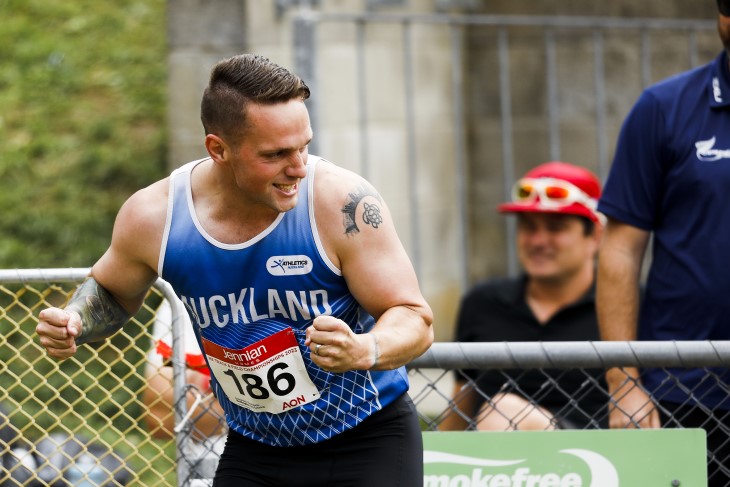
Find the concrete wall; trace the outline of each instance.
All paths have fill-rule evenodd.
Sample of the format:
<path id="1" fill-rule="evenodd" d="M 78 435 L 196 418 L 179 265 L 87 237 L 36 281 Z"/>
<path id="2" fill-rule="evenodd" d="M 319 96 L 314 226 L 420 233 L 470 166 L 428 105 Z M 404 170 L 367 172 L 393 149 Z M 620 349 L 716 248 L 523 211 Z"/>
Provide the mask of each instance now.
<path id="1" fill-rule="evenodd" d="M 437 340 L 450 340 L 459 298 L 472 282 L 509 273 L 509 249 L 507 218 L 496 213 L 495 206 L 505 199 L 505 180 L 555 156 L 590 168 L 602 175 L 613 151 L 613 143 L 622 121 L 644 84 L 690 67 L 690 56 L 686 38 L 656 30 L 649 35 L 650 66 L 642 66 L 640 33 L 615 30 L 604 34 L 605 130 L 611 143 L 602 150 L 596 137 L 597 124 L 594 68 L 595 40 L 592 31 L 555 30 L 559 142 L 558 154 L 551 143 L 544 29 L 525 27 L 506 28 L 509 41 L 511 112 L 511 145 L 505 148 L 501 100 L 498 41 L 499 27 L 471 26 L 460 31 L 463 58 L 466 171 L 467 233 L 461 234 L 456 149 L 452 72 L 451 31 L 443 25 L 414 24 L 411 30 L 413 86 L 406 86 L 403 26 L 386 22 L 369 24 L 366 31 L 365 75 L 359 80 L 356 52 L 357 29 L 351 24 L 331 22 L 317 27 L 316 80 L 310 80 L 317 103 L 317 143 L 319 155 L 365 175 L 380 190 L 393 212 L 399 234 L 416 264 L 424 292 L 435 311 Z M 289 68 L 295 69 L 291 18 L 295 8 L 279 11 L 275 0 L 170 0 L 170 167 L 204 156 L 198 106 L 211 64 L 223 57 L 243 51 L 260 53 Z M 390 1 L 390 7 L 368 9 L 372 13 L 429 13 L 638 17 L 715 19 L 716 12 L 714 0 L 587 2 L 583 0 L 536 0 L 528 2 L 509 0 L 462 0 L 456 3 L 467 7 L 444 9 L 445 0 Z M 310 0 L 317 10 L 328 12 L 363 12 L 372 4 L 367 0 Z M 714 32 L 703 32 L 694 39 L 698 54 L 694 62 L 707 62 L 722 48 Z M 359 118 L 365 114 L 369 122 L 364 141 Z M 411 133 L 406 125 L 409 115 L 415 115 Z M 505 167 L 505 155 L 512 157 L 514 167 Z M 417 100 L 411 107 L 406 102 L 409 93 Z"/>
<path id="2" fill-rule="evenodd" d="M 646 48 L 651 62 L 646 66 L 642 65 L 642 40 L 637 30 L 608 30 L 603 36 L 603 100 L 596 93 L 594 32 L 582 30 L 555 30 L 557 70 L 555 88 L 559 147 L 554 155 L 548 128 L 551 122 L 546 77 L 545 33 L 538 29 L 508 28 L 510 57 L 509 76 L 512 117 L 511 144 L 506 153 L 501 115 L 499 77 L 495 69 L 499 64 L 495 29 L 474 29 L 469 30 L 467 44 L 469 45 L 467 103 L 469 163 L 469 224 L 472 246 L 470 279 L 507 274 L 507 265 L 502 256 L 506 255 L 508 243 L 504 236 L 504 217 L 495 212 L 496 207 L 505 197 L 505 157 L 509 155 L 513 161 L 513 176 L 518 177 L 534 165 L 555 158 L 586 166 L 603 178 L 608 170 L 621 123 L 645 85 L 690 68 L 689 45 L 684 33 L 655 31 L 649 34 Z M 722 47 L 714 31 L 704 31 L 696 36 L 697 56 L 694 63 L 706 63 L 719 53 Z M 606 137 L 603 148 L 599 146 L 597 109 L 600 102 L 605 109 L 602 122 Z"/>
<path id="3" fill-rule="evenodd" d="M 202 93 L 207 83 L 210 67 L 219 60 L 244 51 L 246 47 L 247 17 L 245 1 L 237 0 L 167 0 L 169 54 L 168 61 L 168 110 L 169 140 L 168 163 L 171 169 L 178 167 L 191 160 L 206 156 L 203 143 L 204 134 L 200 120 L 200 102 Z"/>

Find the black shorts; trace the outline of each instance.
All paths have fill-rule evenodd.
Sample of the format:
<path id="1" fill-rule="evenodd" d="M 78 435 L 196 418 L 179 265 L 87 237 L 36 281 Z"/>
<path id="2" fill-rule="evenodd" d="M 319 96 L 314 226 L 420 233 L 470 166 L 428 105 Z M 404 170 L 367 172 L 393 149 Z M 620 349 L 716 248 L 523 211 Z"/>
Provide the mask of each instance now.
<path id="1" fill-rule="evenodd" d="M 396 487 L 419 487 L 423 485 L 423 443 L 416 409 L 408 395 L 404 394 L 400 398 L 363 421 L 360 425 L 333 438 L 313 445 L 294 447 L 275 447 L 246 438 L 231 430 L 219 463 L 213 485 L 215 487 L 309 486 Z"/>

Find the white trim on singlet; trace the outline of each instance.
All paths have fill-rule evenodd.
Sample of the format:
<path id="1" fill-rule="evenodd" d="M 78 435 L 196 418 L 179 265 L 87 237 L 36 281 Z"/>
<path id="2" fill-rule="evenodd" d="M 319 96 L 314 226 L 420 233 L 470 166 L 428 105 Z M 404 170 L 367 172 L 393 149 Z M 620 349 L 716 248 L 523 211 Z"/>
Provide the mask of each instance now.
<path id="1" fill-rule="evenodd" d="M 264 230 L 253 238 L 241 243 L 235 244 L 227 244 L 219 241 L 209 234 L 204 228 L 198 218 L 193 201 L 191 178 L 194 167 L 189 170 L 188 176 L 185 179 L 185 187 L 188 211 L 192 220 L 200 235 L 212 245 L 224 250 L 240 250 L 252 246 L 264 238 L 273 231 L 286 214 L 284 212 L 280 213 L 272 223 Z M 209 158 L 194 162 L 194 166 Z"/>
<path id="2" fill-rule="evenodd" d="M 169 238 L 169 234 L 171 227 L 171 222 L 173 210 L 174 194 L 174 183 L 176 175 L 186 170 L 187 166 L 196 164 L 208 158 L 204 158 L 190 162 L 174 170 L 168 177 L 168 200 L 167 204 L 165 225 L 163 230 L 163 234 L 159 253 L 157 270 L 158 276 L 162 276 L 162 272 L 164 265 L 164 261 L 166 254 L 167 243 Z"/>
<path id="3" fill-rule="evenodd" d="M 325 250 L 318 232 L 314 211 L 314 189 L 315 171 L 317 162 L 322 161 L 322 158 L 317 157 L 314 161 L 310 162 L 311 166 L 309 171 L 308 190 L 308 206 L 310 225 L 315 244 L 319 254 L 323 261 L 334 274 L 338 276 L 342 276 L 342 272 L 329 258 Z"/>
<path id="4" fill-rule="evenodd" d="M 198 219 L 192 199 L 191 178 L 193 167 L 211 158 L 205 157 L 188 163 L 174 170 L 169 177 L 168 202 L 165 225 L 159 254 L 158 267 L 158 276 L 162 274 L 171 225 L 174 204 L 175 184 L 176 175 L 185 171 L 189 175 L 184 179 L 188 210 L 192 220 L 200 234 L 211 244 L 225 250 L 235 250 L 249 247 L 262 239 L 274 230 L 286 213 L 281 213 L 270 226 L 261 233 L 249 241 L 239 244 L 226 244 L 219 241 L 207 233 Z M 315 156 L 309 156 L 313 159 L 307 163 L 311 168 L 308 175 L 308 208 L 311 231 L 319 254 L 326 265 L 335 275 L 341 276 L 342 272 L 329 258 L 324 248 L 317 226 L 314 210 L 314 182 L 316 165 L 322 158 Z"/>

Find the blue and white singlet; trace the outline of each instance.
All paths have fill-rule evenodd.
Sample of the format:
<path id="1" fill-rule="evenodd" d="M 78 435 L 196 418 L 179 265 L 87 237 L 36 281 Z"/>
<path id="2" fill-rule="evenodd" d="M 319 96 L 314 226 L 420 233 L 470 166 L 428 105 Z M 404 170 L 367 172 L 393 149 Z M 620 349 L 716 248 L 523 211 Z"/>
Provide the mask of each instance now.
<path id="1" fill-rule="evenodd" d="M 345 321 L 356 334 L 367 333 L 374 324 L 373 318 L 365 312 L 350 293 L 341 272 L 327 257 L 316 229 L 313 208 L 313 185 L 318 157 L 309 155 L 306 179 L 301 181 L 299 199 L 295 208 L 282 214 L 263 232 L 246 242 L 238 244 L 221 243 L 208 234 L 198 220 L 194 209 L 190 180 L 192 169 L 203 160 L 190 162 L 171 173 L 167 220 L 160 254 L 159 275 L 170 283 L 184 304 L 212 372 L 213 388 L 226 414 L 229 427 L 246 437 L 274 446 L 297 446 L 317 443 L 350 429 L 403 394 L 409 388 L 405 367 L 389 371 L 351 371 L 335 374 L 323 370 L 311 361 L 309 348 L 304 346 L 305 331 L 317 315 L 331 315 Z"/>

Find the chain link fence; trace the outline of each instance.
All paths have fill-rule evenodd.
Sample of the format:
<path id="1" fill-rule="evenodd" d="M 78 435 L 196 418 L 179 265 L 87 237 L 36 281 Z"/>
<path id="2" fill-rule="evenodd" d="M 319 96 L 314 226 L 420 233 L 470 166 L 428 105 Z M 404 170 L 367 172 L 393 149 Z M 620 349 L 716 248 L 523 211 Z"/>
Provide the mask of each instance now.
<path id="1" fill-rule="evenodd" d="M 502 431 L 607 428 L 609 423 L 609 411 L 615 408 L 626 412 L 621 401 L 635 388 L 640 388 L 648 395 L 640 410 L 629 419 L 633 428 L 652 411 L 658 412 L 662 428 L 704 428 L 708 435 L 708 479 L 711 486 L 730 485 L 730 401 L 721 399 L 718 407 L 711 407 L 712 395 L 727 397 L 730 384 L 730 342 L 705 342 L 613 342 L 437 343 L 425 354 L 410 364 L 411 394 L 418 408 L 424 430 L 483 430 Z M 605 371 L 615 367 L 625 372 L 625 368 L 637 367 L 642 371 L 638 379 L 626 373 L 621 387 L 612 397 L 608 392 L 604 377 Z M 662 371 L 664 379 L 649 391 L 643 385 L 643 380 L 650 369 Z M 463 398 L 475 395 L 477 407 Z M 483 389 L 487 375 L 491 390 Z M 685 397 L 678 402 L 678 395 Z"/>
<path id="2" fill-rule="evenodd" d="M 0 486 L 62 486 L 73 485 L 106 486 L 209 486 L 217 464 L 219 448 L 209 439 L 211 431 L 198 428 L 198 418 L 211 413 L 223 425 L 225 420 L 213 409 L 214 400 L 201 384 L 187 383 L 181 335 L 183 308 L 173 305 L 172 331 L 173 361 L 155 367 L 171 367 L 177 372 L 170 379 L 174 406 L 161 397 L 171 390 L 157 390 L 158 396 L 144 398 L 149 376 L 162 370 L 150 370 L 149 352 L 155 348 L 152 327 L 160 302 L 173 296 L 167 284 L 160 280 L 150 292 L 141 310 L 123 330 L 107 341 L 81 347 L 75 357 L 59 362 L 48 358 L 34 334 L 39 311 L 48 306 L 63 306 L 86 274 L 87 269 L 0 271 L 0 462 Z M 493 429 L 511 430 L 534 429 L 525 418 L 543 415 L 542 429 L 607 427 L 609 407 L 618 407 L 617 397 L 610 397 L 603 376 L 609 367 L 661 368 L 666 374 L 661 393 L 650 397 L 659 405 L 664 427 L 684 427 L 687 419 L 701 413 L 709 437 L 721 437 L 718 448 L 708 450 L 711 478 L 728 474 L 727 444 L 730 438 L 725 409 L 703 407 L 706 391 L 713 388 L 728 392 L 729 342 L 548 342 L 544 343 L 437 343 L 424 355 L 409 365 L 412 394 L 425 432 L 448 429 L 483 430 L 486 418 L 501 419 Z M 663 405 L 671 390 L 681 390 L 688 398 L 679 408 L 668 410 Z M 693 390 L 680 379 L 699 368 L 703 378 Z M 168 413 L 150 418 L 151 407 L 165 404 Z M 508 398 L 518 396 L 524 400 L 516 410 Z M 625 389 L 641 386 L 627 375 Z M 467 395 L 477 399 L 467 408 L 463 400 Z M 482 389 L 487 376 L 493 388 Z"/>
<path id="3" fill-rule="evenodd" d="M 65 486 L 69 485 L 106 486 L 156 486 L 176 484 L 176 455 L 172 432 L 146 427 L 147 408 L 142 401 L 148 352 L 152 346 L 150 331 L 156 308 L 162 300 L 165 288 L 159 283 L 148 295 L 143 307 L 122 331 L 107 341 L 80 347 L 75 357 L 62 361 L 51 360 L 39 344 L 35 329 L 39 312 L 49 306 L 64 306 L 87 271 L 83 269 L 55 270 L 0 271 L 0 461 L 0 486 Z"/>

